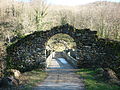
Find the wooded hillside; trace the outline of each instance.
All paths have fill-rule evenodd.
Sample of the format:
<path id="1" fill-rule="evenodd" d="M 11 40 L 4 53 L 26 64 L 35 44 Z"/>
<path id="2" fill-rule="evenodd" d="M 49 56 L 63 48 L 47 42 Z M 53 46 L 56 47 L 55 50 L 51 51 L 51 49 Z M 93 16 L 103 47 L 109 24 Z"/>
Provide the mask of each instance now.
<path id="1" fill-rule="evenodd" d="M 77 6 L 56 6 L 48 5 L 42 0 L 34 0 L 31 2 L 17 2 L 14 0 L 0 0 L 0 41 L 3 41 L 9 43 L 14 40 L 14 39 L 38 30 L 46 30 L 58 25 L 69 23 L 77 28 L 81 29 L 86 28 L 91 28 L 89 29 L 98 31 L 98 35 L 101 37 L 113 39 L 118 40 L 120 39 L 120 3 L 108 2 L 96 2 L 85 5 Z"/>

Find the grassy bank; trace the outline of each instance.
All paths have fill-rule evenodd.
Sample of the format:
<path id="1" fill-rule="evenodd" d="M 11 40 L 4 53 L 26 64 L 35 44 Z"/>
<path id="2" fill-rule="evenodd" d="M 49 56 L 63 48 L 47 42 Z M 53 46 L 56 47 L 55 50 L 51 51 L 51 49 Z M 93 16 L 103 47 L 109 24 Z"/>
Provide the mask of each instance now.
<path id="1" fill-rule="evenodd" d="M 84 78 L 85 87 L 86 85 L 86 90 L 120 90 L 120 87 L 116 85 L 113 85 L 109 84 L 103 79 L 101 74 L 97 74 L 99 73 L 99 69 L 95 70 L 89 69 L 81 69 L 76 73 L 80 75 Z"/>
<path id="2" fill-rule="evenodd" d="M 22 87 L 24 87 L 24 89 L 22 90 L 31 90 L 31 88 L 35 86 L 39 83 L 43 81 L 47 76 L 47 73 L 45 71 L 39 70 L 34 70 L 32 71 L 23 73 L 21 79 L 20 77 L 21 82 L 20 82 Z"/>

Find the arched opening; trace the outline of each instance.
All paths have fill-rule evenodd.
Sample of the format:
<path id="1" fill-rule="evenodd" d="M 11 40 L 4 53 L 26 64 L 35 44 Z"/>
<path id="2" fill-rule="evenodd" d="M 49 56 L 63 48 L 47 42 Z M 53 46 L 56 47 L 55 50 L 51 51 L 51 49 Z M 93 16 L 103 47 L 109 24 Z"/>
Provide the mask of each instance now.
<path id="1" fill-rule="evenodd" d="M 62 62 L 63 63 L 72 62 L 67 59 L 66 61 L 66 58 L 70 56 L 75 58 L 77 53 L 76 52 L 76 43 L 74 39 L 69 35 L 68 34 L 58 33 L 60 34 L 56 34 L 51 37 L 50 38 L 46 43 L 46 52 L 45 50 L 46 54 L 46 59 L 47 67 L 49 67 L 49 65 L 51 62 L 51 60 L 55 60 L 56 59 Z M 58 66 L 59 68 L 59 65 Z"/>
<path id="2" fill-rule="evenodd" d="M 94 31 L 90 31 L 89 29 L 78 30 L 80 29 L 75 29 L 74 27 L 67 24 L 65 25 L 55 27 L 50 30 L 44 31 L 37 31 L 31 34 L 26 36 L 15 43 L 11 45 L 7 48 L 7 52 L 8 56 L 7 57 L 8 59 L 7 63 L 8 68 L 12 68 L 17 69 L 21 71 L 25 71 L 32 70 L 35 68 L 39 68 L 44 69 L 46 68 L 46 64 L 48 56 L 51 55 L 52 52 L 65 52 L 69 55 L 75 58 L 77 60 L 72 59 L 71 62 L 74 65 L 72 66 L 79 67 L 84 65 L 91 65 L 92 60 L 96 59 L 97 61 L 97 54 L 99 47 L 97 44 L 97 39 L 98 41 L 96 34 L 98 32 Z M 75 42 L 76 46 L 71 46 L 71 44 L 67 43 L 72 41 L 74 44 Z M 65 39 L 62 38 L 65 37 Z M 73 39 L 70 39 L 71 37 Z M 88 63 L 90 62 L 91 64 Z M 70 41 L 68 40 L 72 40 Z M 64 53 L 63 55 L 65 55 Z M 96 53 L 96 57 L 95 55 Z M 93 62 L 94 64 L 94 61 Z"/>
<path id="3" fill-rule="evenodd" d="M 61 34 L 56 34 L 54 35 L 47 41 L 46 46 L 47 48 L 48 46 L 47 50 L 56 51 L 54 52 L 59 52 L 70 49 L 75 49 L 76 48 L 76 44 L 73 38 L 67 34 L 59 33 Z"/>

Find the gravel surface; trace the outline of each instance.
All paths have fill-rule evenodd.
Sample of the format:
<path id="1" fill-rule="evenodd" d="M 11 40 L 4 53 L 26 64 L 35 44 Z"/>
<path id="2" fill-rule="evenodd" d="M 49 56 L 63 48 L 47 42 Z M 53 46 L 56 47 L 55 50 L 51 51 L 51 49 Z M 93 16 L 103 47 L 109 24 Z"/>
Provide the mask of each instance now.
<path id="1" fill-rule="evenodd" d="M 32 90 L 85 90 L 84 85 L 82 81 L 83 81 L 81 77 L 80 79 L 80 76 L 74 73 L 76 72 L 74 71 L 75 69 L 69 64 L 65 62 L 67 62 L 66 60 L 62 58 L 57 58 L 59 59 L 52 59 L 51 63 L 46 71 L 48 72 L 48 76 L 44 81 L 44 82 L 38 84 L 37 87 L 36 87 Z"/>

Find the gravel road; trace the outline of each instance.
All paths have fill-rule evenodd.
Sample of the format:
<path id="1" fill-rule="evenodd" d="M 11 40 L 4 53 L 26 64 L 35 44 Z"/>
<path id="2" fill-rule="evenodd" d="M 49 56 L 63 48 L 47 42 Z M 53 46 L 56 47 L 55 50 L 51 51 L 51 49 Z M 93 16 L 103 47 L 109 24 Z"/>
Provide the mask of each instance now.
<path id="1" fill-rule="evenodd" d="M 55 59 L 52 59 L 52 60 L 47 70 L 46 71 L 48 72 L 48 76 L 43 82 L 38 84 L 37 87 L 36 87 L 32 90 L 85 90 L 84 85 L 82 81 L 82 77 L 81 79 L 80 76 L 76 74 L 75 73 L 74 68 L 63 58 L 59 58 Z"/>

